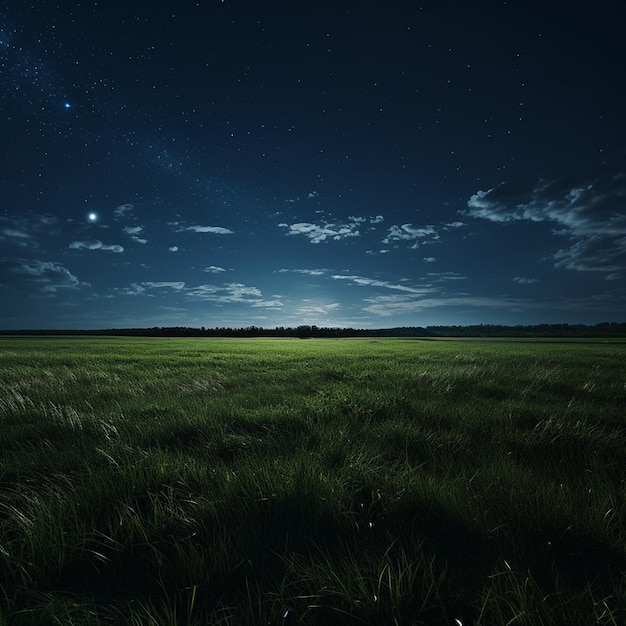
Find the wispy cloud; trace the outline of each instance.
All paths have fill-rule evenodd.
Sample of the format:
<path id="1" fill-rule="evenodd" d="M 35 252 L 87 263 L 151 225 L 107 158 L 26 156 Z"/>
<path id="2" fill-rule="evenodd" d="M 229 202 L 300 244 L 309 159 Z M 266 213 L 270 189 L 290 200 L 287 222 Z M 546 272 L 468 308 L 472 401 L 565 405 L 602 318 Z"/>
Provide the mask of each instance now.
<path id="1" fill-rule="evenodd" d="M 10 215 L 0 216 L 0 242 L 4 242 L 8 245 L 12 245 L 31 248 L 39 247 L 39 240 L 49 237 L 54 230 L 58 222 L 57 218 L 47 215 L 43 215 L 30 212 L 27 212 L 23 215 Z"/>
<path id="2" fill-rule="evenodd" d="M 426 274 L 430 280 L 434 282 L 447 281 L 465 280 L 468 278 L 464 275 L 456 272 L 430 272 Z"/>
<path id="3" fill-rule="evenodd" d="M 250 304 L 251 307 L 256 308 L 282 309 L 284 307 L 284 303 L 279 299 L 275 299 L 271 300 L 262 300 L 252 301 Z"/>
<path id="4" fill-rule="evenodd" d="M 623 164 L 610 164 L 596 171 L 550 179 L 536 179 L 514 182 L 506 182 L 486 191 L 479 191 L 469 198 L 467 215 L 500 223 L 520 221 L 547 222 L 555 226 L 554 234 L 568 237 L 573 244 L 568 248 L 557 251 L 554 255 L 555 266 L 581 271 L 600 271 L 611 272 L 626 268 L 626 177 Z"/>
<path id="5" fill-rule="evenodd" d="M 279 227 L 288 229 L 287 235 L 302 235 L 307 238 L 312 244 L 317 244 L 328 239 L 336 241 L 351 237 L 357 237 L 361 235 L 358 229 L 358 223 L 354 222 L 344 223 L 331 223 L 327 222 L 318 224 L 304 222 L 302 223 L 289 224 L 283 223 L 279 224 Z"/>
<path id="6" fill-rule="evenodd" d="M 37 284 L 42 292 L 54 293 L 59 289 L 76 289 L 80 286 L 86 286 L 88 283 L 81 283 L 76 276 L 71 273 L 67 268 L 58 262 L 49 261 L 18 259 L 5 259 L 0 264 L 0 272 L 7 274 L 11 274 L 16 275 L 27 281 Z"/>
<path id="7" fill-rule="evenodd" d="M 0 240 L 9 240 L 16 244 L 20 246 L 28 246 L 32 239 L 31 235 L 25 231 L 14 228 L 2 228 L 0 231 Z"/>
<path id="8" fill-rule="evenodd" d="M 74 241 L 70 243 L 68 247 L 71 249 L 82 250 L 98 250 L 107 251 L 115 253 L 120 253 L 124 252 L 123 246 L 115 244 L 113 245 L 105 244 L 98 240 L 89 240 L 85 241 Z"/>
<path id="9" fill-rule="evenodd" d="M 293 204 L 301 201 L 302 198 L 306 198 L 308 200 L 312 200 L 319 197 L 320 194 L 316 191 L 315 190 L 309 192 L 305 195 L 301 197 L 302 196 L 297 196 L 294 198 L 289 198 L 285 201 L 286 203 Z"/>
<path id="10" fill-rule="evenodd" d="M 376 216 L 365 217 L 359 216 L 349 216 L 348 219 L 349 222 L 357 224 L 377 224 L 383 222 L 384 220 L 383 216 L 378 215 Z"/>
<path id="11" fill-rule="evenodd" d="M 163 290 L 179 292 L 185 289 L 185 283 L 181 281 L 145 281 L 147 282 L 136 283 L 132 283 L 129 287 L 118 289 L 119 293 L 126 295 L 136 296 L 141 295 L 153 296 L 154 291 L 158 292 Z"/>
<path id="12" fill-rule="evenodd" d="M 383 240 L 383 244 L 389 244 L 400 241 L 414 242 L 412 248 L 417 248 L 420 244 L 426 241 L 432 242 L 440 237 L 434 225 L 416 226 L 408 223 L 400 226 L 394 225 L 389 228 L 387 236 Z"/>
<path id="13" fill-rule="evenodd" d="M 554 254 L 555 266 L 581 271 L 596 271 L 613 272 L 626 269 L 626 237 L 605 237 L 600 235 L 587 237 L 576 241 L 570 248 L 559 250 Z"/>
<path id="14" fill-rule="evenodd" d="M 144 230 L 144 226 L 127 226 L 122 229 L 124 233 L 130 237 L 134 241 L 141 244 L 145 244 L 149 242 L 147 241 L 149 240 L 136 236 Z"/>
<path id="15" fill-rule="evenodd" d="M 258 308 L 279 308 L 283 306 L 279 296 L 272 296 L 272 300 L 264 297 L 260 289 L 240 283 L 229 283 L 221 285 L 206 284 L 191 286 L 182 281 L 146 281 L 138 283 L 133 283 L 128 287 L 115 290 L 122 295 L 152 297 L 161 294 L 174 292 L 179 294 L 188 300 L 210 302 L 218 304 L 243 304 Z"/>
<path id="16" fill-rule="evenodd" d="M 342 280 L 349 281 L 359 286 L 376 287 L 381 287 L 387 289 L 395 290 L 415 294 L 421 294 L 428 293 L 432 290 L 427 287 L 413 287 L 401 284 L 364 277 L 356 275 L 343 275 L 337 274 L 330 277 L 336 280 Z"/>
<path id="17" fill-rule="evenodd" d="M 119 219 L 125 217 L 127 213 L 131 213 L 135 205 L 128 203 L 118 206 L 114 211 L 114 218 Z"/>
<path id="18" fill-rule="evenodd" d="M 388 317 L 398 315 L 414 314 L 427 309 L 442 307 L 466 307 L 471 308 L 519 310 L 523 307 L 527 309 L 527 302 L 520 300 L 494 297 L 460 296 L 417 298 L 407 295 L 391 295 L 387 296 L 378 296 L 365 299 L 368 304 L 363 310 L 379 317 Z"/>
<path id="19" fill-rule="evenodd" d="M 270 308 L 274 309 L 282 307 L 282 303 L 279 298 L 275 296 L 271 299 L 264 298 L 261 290 L 256 287 L 248 286 L 241 283 L 229 283 L 220 286 L 212 285 L 200 285 L 195 287 L 187 288 L 186 293 L 187 297 L 195 300 L 208 301 L 220 304 L 242 304 L 251 306 L 255 308 Z"/>
<path id="20" fill-rule="evenodd" d="M 519 284 L 535 284 L 540 282 L 540 280 L 535 278 L 521 277 L 517 276 L 513 278 L 513 281 Z"/>
<path id="21" fill-rule="evenodd" d="M 325 274 L 329 270 L 319 269 L 288 269 L 285 268 L 278 270 L 278 273 L 295 273 L 313 276 L 321 276 Z"/>
<path id="22" fill-rule="evenodd" d="M 277 225 L 281 228 L 287 229 L 287 235 L 301 235 L 307 238 L 311 243 L 315 244 L 330 240 L 337 241 L 348 238 L 361 236 L 362 232 L 370 232 L 375 230 L 375 226 L 385 220 L 382 215 L 370 216 L 368 217 L 351 215 L 345 220 L 326 219 L 319 222 L 300 222 L 289 224 L 284 222 Z M 322 214 L 326 211 L 316 211 L 316 213 Z"/>
<path id="23" fill-rule="evenodd" d="M 123 295 L 128 295 L 132 296 L 146 294 L 146 288 L 138 283 L 133 283 L 128 287 L 121 288 L 114 290 Z"/>
<path id="24" fill-rule="evenodd" d="M 144 287 L 151 289 L 171 289 L 177 291 L 179 291 L 185 288 L 185 283 L 180 281 L 157 281 L 155 282 L 143 282 L 140 284 Z"/>
<path id="25" fill-rule="evenodd" d="M 186 231 L 200 233 L 207 233 L 225 235 L 235 233 L 230 229 L 226 228 L 217 226 L 208 226 L 198 225 L 182 226 L 178 225 L 176 230 L 179 232 L 184 232 Z"/>
<path id="26" fill-rule="evenodd" d="M 429 309 L 439 309 L 462 308 L 466 314 L 479 309 L 481 318 L 485 311 L 492 315 L 496 312 L 523 313 L 534 312 L 541 316 L 546 310 L 573 311 L 606 311 L 607 307 L 611 310 L 617 311 L 624 310 L 626 295 L 623 290 L 616 290 L 612 292 L 601 293 L 591 297 L 556 297 L 540 299 L 518 298 L 500 295 L 494 296 L 477 296 L 465 293 L 455 294 L 438 293 L 425 297 L 417 297 L 407 294 L 379 295 L 364 299 L 366 305 L 363 310 L 378 317 L 405 316 L 413 316 Z"/>
<path id="27" fill-rule="evenodd" d="M 219 266 L 212 265 L 203 269 L 204 272 L 216 274 L 226 272 L 226 269 L 223 268 Z"/>
<path id="28" fill-rule="evenodd" d="M 314 316 L 327 316 L 341 308 L 341 304 L 336 302 L 332 303 L 323 304 L 305 301 L 303 305 L 295 309 L 295 314 L 304 318 Z"/>

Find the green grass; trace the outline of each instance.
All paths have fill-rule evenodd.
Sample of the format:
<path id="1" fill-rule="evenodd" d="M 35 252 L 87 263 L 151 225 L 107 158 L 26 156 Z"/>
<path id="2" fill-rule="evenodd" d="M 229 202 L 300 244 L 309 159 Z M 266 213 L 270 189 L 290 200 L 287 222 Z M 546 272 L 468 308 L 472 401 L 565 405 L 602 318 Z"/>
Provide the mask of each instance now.
<path id="1" fill-rule="evenodd" d="M 626 343 L 589 341 L 353 339 L 348 340 L 67 338 L 0 338 L 0 624 L 122 624 L 141 625 L 260 624 L 501 625 L 626 624 Z"/>

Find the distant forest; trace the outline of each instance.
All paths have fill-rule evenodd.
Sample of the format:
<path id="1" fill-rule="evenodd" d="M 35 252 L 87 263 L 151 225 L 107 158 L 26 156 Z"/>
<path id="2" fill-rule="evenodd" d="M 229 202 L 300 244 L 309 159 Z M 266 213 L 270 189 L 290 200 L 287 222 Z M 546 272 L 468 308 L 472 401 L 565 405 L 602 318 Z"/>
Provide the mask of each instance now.
<path id="1" fill-rule="evenodd" d="M 173 327 L 123 328 L 88 330 L 76 329 L 0 330 L 0 335 L 85 335 L 165 337 L 282 337 L 305 338 L 384 337 L 571 337 L 587 338 L 602 337 L 626 337 L 626 323 L 605 322 L 594 325 L 574 324 L 548 324 L 507 326 L 489 324 L 448 326 L 406 327 L 375 329 L 363 329 L 319 327 L 315 325 L 302 325 L 295 327 L 276 327 L 272 329 L 254 326 L 239 328 L 218 327 L 212 328 Z"/>

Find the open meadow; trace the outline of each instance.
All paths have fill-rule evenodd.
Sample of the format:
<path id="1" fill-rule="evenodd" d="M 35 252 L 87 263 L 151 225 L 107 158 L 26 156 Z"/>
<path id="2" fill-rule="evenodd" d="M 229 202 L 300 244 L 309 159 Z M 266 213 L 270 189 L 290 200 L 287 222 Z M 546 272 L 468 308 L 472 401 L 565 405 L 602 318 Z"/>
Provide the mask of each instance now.
<path id="1" fill-rule="evenodd" d="M 626 624 L 626 342 L 619 340 L 371 339 L 285 339 L 0 337 L 0 624 L 237 625 L 241 624 L 502 625 Z"/>

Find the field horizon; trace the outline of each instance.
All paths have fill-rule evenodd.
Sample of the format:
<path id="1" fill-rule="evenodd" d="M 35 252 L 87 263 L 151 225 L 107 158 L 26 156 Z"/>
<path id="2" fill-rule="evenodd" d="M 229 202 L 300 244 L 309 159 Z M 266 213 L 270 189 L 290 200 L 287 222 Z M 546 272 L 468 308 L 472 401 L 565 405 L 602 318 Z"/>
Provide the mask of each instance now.
<path id="1" fill-rule="evenodd" d="M 356 624 L 555 625 L 624 624 L 626 620 L 626 341 L 618 339 L 536 338 L 313 338 L 170 338 L 82 337 L 0 337 L 0 624 Z"/>
<path id="2" fill-rule="evenodd" d="M 82 335 L 90 336 L 189 337 L 285 337 L 314 338 L 387 337 L 391 338 L 412 337 L 467 337 L 556 338 L 626 338 L 626 322 L 605 322 L 593 324 L 569 323 L 541 323 L 526 325 L 508 325 L 488 323 L 457 325 L 438 325 L 366 328 L 342 327 L 329 327 L 306 324 L 293 327 L 285 326 L 264 327 L 255 325 L 242 327 L 187 327 L 183 326 L 80 329 L 0 329 L 0 336 L 34 336 L 59 335 L 63 336 Z"/>

